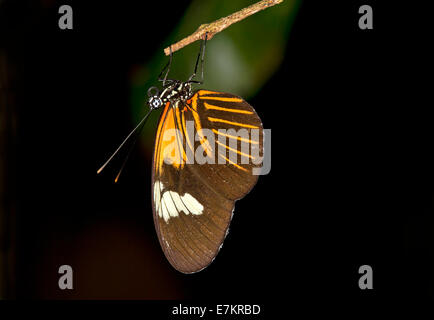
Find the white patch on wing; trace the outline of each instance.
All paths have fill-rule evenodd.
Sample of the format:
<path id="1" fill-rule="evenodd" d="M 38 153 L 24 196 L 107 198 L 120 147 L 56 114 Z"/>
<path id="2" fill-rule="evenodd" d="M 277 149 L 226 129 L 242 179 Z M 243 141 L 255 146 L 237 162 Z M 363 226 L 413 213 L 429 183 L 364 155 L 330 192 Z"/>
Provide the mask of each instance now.
<path id="1" fill-rule="evenodd" d="M 203 210 L 203 206 L 191 195 L 189 193 L 185 193 L 184 197 L 183 195 L 182 198 L 184 203 L 187 207 L 189 211 L 193 214 L 198 215 L 202 214 Z"/>
<path id="2" fill-rule="evenodd" d="M 159 216 L 164 218 L 165 221 L 168 221 L 169 217 L 169 213 L 167 207 L 163 201 L 161 201 L 161 204 L 162 208 L 160 210 Z"/>
<path id="3" fill-rule="evenodd" d="M 177 192 L 169 191 L 168 191 L 170 194 L 176 207 L 179 212 L 183 211 L 184 213 L 188 214 L 188 210 L 185 206 L 183 202 L 183 201 L 180 196 Z"/>
<path id="4" fill-rule="evenodd" d="M 155 209 L 159 217 L 163 218 L 167 224 L 168 220 L 172 217 L 177 217 L 179 214 L 179 212 L 183 212 L 187 215 L 191 213 L 191 214 L 198 215 L 202 214 L 204 208 L 202 204 L 189 193 L 185 193 L 184 195 L 180 196 L 177 192 L 168 190 L 163 192 L 164 186 L 162 182 L 156 181 L 154 184 L 154 199 Z"/>

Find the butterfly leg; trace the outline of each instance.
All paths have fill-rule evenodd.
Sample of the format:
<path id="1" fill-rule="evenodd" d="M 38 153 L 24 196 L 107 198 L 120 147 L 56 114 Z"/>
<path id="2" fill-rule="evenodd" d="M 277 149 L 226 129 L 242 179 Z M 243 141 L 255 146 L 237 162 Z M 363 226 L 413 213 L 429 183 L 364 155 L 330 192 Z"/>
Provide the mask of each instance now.
<path id="1" fill-rule="evenodd" d="M 196 62 L 194 71 L 187 82 L 189 83 L 193 83 L 202 84 L 204 79 L 204 58 L 206 45 L 207 39 L 207 34 L 209 33 L 205 33 L 205 37 L 201 43 L 200 49 L 198 54 Z M 192 80 L 196 75 L 199 62 L 199 58 L 201 61 L 201 80 Z"/>
<path id="2" fill-rule="evenodd" d="M 169 60 L 165 66 L 160 73 L 158 77 L 158 80 L 163 82 L 163 88 L 165 85 L 166 81 L 170 82 L 170 83 L 175 81 L 177 80 L 171 79 L 167 79 L 168 73 L 169 75 L 170 68 L 172 61 L 173 55 L 172 50 L 170 45 L 170 55 Z M 164 78 L 162 78 L 162 74 L 166 71 Z"/>

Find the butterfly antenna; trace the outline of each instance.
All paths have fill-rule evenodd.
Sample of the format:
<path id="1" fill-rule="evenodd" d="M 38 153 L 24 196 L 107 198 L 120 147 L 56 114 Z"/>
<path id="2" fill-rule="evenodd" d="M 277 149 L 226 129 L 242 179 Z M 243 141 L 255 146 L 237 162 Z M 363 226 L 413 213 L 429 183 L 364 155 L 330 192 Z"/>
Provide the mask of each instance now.
<path id="1" fill-rule="evenodd" d="M 139 129 L 139 131 L 135 138 L 134 142 L 130 149 L 126 158 L 116 178 L 115 182 L 116 182 L 125 164 L 128 157 L 131 152 L 133 146 L 134 146 L 137 139 L 144 125 L 146 120 L 152 111 L 154 109 L 150 109 L 149 111 L 143 118 L 139 123 L 129 134 L 120 145 L 116 150 L 100 168 L 98 169 L 97 174 L 101 173 L 102 171 L 120 150 L 133 134 Z"/>
<path id="2" fill-rule="evenodd" d="M 130 147 L 126 157 L 125 158 L 119 171 L 114 181 L 116 184 L 117 182 L 130 155 L 139 137 L 141 132 L 144 127 L 145 122 L 143 122 L 137 133 L 134 138 L 132 145 Z"/>

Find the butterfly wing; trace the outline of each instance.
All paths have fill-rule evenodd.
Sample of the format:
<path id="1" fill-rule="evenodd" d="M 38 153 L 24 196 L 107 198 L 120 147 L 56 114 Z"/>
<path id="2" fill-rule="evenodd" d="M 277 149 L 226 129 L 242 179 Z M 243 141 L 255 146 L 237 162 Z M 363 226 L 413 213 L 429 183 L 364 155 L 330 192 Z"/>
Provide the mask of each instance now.
<path id="1" fill-rule="evenodd" d="M 199 90 L 185 103 L 178 101 L 166 104 L 161 114 L 156 136 L 153 165 L 152 194 L 154 221 L 160 243 L 167 258 L 174 268 L 182 272 L 189 273 L 200 271 L 211 263 L 217 254 L 227 234 L 234 207 L 235 201 L 245 196 L 257 182 L 258 176 L 252 174 L 252 170 L 261 166 L 263 143 L 263 129 L 261 121 L 253 108 L 241 98 L 231 94 L 203 90 Z"/>

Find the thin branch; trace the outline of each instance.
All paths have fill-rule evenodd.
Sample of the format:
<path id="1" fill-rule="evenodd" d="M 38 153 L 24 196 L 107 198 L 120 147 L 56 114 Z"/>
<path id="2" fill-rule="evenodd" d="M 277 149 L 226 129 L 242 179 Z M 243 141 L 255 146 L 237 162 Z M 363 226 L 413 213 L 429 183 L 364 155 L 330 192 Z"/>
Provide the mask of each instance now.
<path id="1" fill-rule="evenodd" d="M 244 19 L 251 15 L 256 13 L 267 8 L 283 2 L 283 0 L 262 0 L 258 2 L 232 14 L 228 16 L 207 24 L 200 25 L 198 29 L 193 33 L 189 36 L 183 39 L 176 43 L 171 45 L 172 53 L 200 39 L 204 39 L 205 34 L 207 33 L 207 39 L 209 40 L 216 34 L 220 32 L 225 29 L 231 25 Z M 169 56 L 170 53 L 170 47 L 164 48 L 164 53 Z"/>

